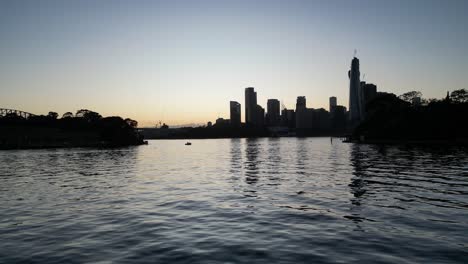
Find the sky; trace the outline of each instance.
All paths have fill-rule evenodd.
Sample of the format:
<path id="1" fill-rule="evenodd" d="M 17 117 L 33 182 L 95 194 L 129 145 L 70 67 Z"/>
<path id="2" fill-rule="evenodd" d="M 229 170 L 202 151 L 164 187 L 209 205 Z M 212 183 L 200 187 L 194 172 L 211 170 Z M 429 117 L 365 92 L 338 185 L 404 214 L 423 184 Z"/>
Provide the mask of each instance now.
<path id="1" fill-rule="evenodd" d="M 336 96 L 340 105 L 348 106 L 349 82 L 347 74 L 355 50 L 361 64 L 361 79 L 376 84 L 379 90 L 399 94 L 414 90 L 421 91 L 424 98 L 443 98 L 448 90 L 468 88 L 468 0 L 362 0 L 287 1 L 226 0 L 108 1 L 46 1 L 0 0 L 0 108 L 10 108 L 38 114 L 74 112 L 80 109 L 90 109 L 104 116 L 120 116 L 138 120 L 140 127 L 153 126 L 160 121 L 170 125 L 199 124 L 214 121 L 218 117 L 229 118 L 229 101 L 240 101 L 244 120 L 244 88 L 252 86 L 257 92 L 259 104 L 266 108 L 267 98 L 279 99 L 287 108 L 294 108 L 296 96 L 307 96 L 307 107 L 328 109 L 328 97 Z"/>

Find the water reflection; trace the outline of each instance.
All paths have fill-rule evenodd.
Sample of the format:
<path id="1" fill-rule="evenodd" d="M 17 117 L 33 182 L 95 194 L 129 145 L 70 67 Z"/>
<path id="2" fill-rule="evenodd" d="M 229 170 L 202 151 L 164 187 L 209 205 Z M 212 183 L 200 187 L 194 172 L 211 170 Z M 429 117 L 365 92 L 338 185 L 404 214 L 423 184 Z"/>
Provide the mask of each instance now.
<path id="1" fill-rule="evenodd" d="M 354 205 L 361 205 L 361 198 L 366 192 L 366 181 L 367 173 L 365 164 L 366 154 L 369 155 L 368 151 L 364 153 L 362 148 L 369 148 L 365 145 L 354 144 L 351 148 L 350 159 L 351 164 L 353 168 L 352 174 L 351 183 L 349 184 L 350 190 L 354 197 L 350 202 Z"/>
<path id="2" fill-rule="evenodd" d="M 246 161 L 244 162 L 245 174 L 245 179 L 246 183 L 251 184 L 256 184 L 258 181 L 259 168 L 262 162 L 258 160 L 259 150 L 259 139 L 253 138 L 252 139 L 248 138 L 245 142 L 245 151 Z"/>
<path id="3" fill-rule="evenodd" d="M 267 143 L 266 141 L 267 147 L 266 151 L 267 153 L 266 174 L 268 178 L 271 182 L 270 185 L 279 185 L 281 182 L 281 177 L 283 177 L 286 175 L 281 175 L 281 170 L 284 165 L 282 161 L 282 156 L 287 154 L 281 152 L 281 144 L 280 138 L 268 138 Z"/>
<path id="4" fill-rule="evenodd" d="M 234 138 L 230 139 L 230 169 L 229 169 L 231 176 L 237 178 L 242 171 L 242 164 L 243 166 L 242 157 L 242 143 L 240 138 Z"/>
<path id="5" fill-rule="evenodd" d="M 351 202 L 353 215 L 359 218 L 360 210 L 367 210 L 367 217 L 369 208 L 390 208 L 396 211 L 421 210 L 429 205 L 437 207 L 441 206 L 445 208 L 468 207 L 465 197 L 467 193 L 463 188 L 468 187 L 468 183 L 466 165 L 468 161 L 467 149 L 461 148 L 447 148 L 443 150 L 434 148 L 407 146 L 388 146 L 352 145 L 350 152 L 350 163 L 352 167 L 352 177 L 349 186 L 349 190 L 352 195 Z M 440 217 L 430 216 L 431 221 Z"/>
<path id="6" fill-rule="evenodd" d="M 307 156 L 307 148 L 305 144 L 306 140 L 305 138 L 297 138 L 296 143 L 296 148 L 295 146 L 296 152 L 296 162 L 297 166 L 296 173 L 300 175 L 304 175 L 305 173 L 305 167 Z"/>

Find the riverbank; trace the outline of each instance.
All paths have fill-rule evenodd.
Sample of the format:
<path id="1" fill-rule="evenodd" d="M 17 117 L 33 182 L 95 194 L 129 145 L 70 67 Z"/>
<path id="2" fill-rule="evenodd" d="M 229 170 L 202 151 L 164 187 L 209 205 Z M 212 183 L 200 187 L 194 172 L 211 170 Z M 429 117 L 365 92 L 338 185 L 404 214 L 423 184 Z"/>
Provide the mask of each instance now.
<path id="1" fill-rule="evenodd" d="M 223 127 L 220 128 L 216 127 L 186 127 L 182 128 L 143 128 L 139 129 L 139 133 L 144 136 L 145 139 L 209 139 L 228 138 L 254 138 L 277 137 L 343 137 L 344 133 L 343 132 L 329 131 L 320 131 L 314 130 L 310 131 L 284 128 L 259 128 L 243 127 L 239 128 Z"/>
<path id="2" fill-rule="evenodd" d="M 0 116 L 0 149 L 32 149 L 55 148 L 94 147 L 116 147 L 140 145 L 145 144 L 144 137 L 137 132 L 137 121 L 128 118 L 124 119 L 117 116 L 103 117 L 98 113 L 86 109 L 82 109 L 77 111 L 75 115 L 70 112 L 64 114 L 61 118 L 57 118 L 58 114 L 54 112 L 49 112 L 48 116 L 38 116 L 34 115 L 26 116 L 19 116 L 15 113 L 10 113 L 4 116 Z"/>
<path id="3" fill-rule="evenodd" d="M 39 149 L 62 148 L 90 147 L 101 148 L 106 148 L 130 146 L 135 146 L 145 144 L 142 136 L 132 133 L 124 134 L 118 137 L 105 137 L 101 131 L 89 129 L 85 130 L 72 130 L 49 127 L 33 126 L 0 126 L 0 150 L 25 149 Z"/>
<path id="4" fill-rule="evenodd" d="M 445 146 L 468 146 L 468 139 L 420 139 L 422 140 L 414 139 L 369 139 L 371 140 L 363 139 L 358 140 L 356 139 L 346 139 L 342 141 L 345 143 L 369 144 L 382 145 L 410 145 Z"/>
<path id="5" fill-rule="evenodd" d="M 59 143 L 47 142 L 40 144 L 15 145 L 10 144 L 6 145 L 0 145 L 0 150 L 14 150 L 37 149 L 51 149 L 74 148 L 114 148 L 132 146 L 146 145 L 148 141 L 143 141 L 138 143 L 132 144 L 116 144 L 109 142 L 94 142 L 72 143 L 67 142 Z"/>

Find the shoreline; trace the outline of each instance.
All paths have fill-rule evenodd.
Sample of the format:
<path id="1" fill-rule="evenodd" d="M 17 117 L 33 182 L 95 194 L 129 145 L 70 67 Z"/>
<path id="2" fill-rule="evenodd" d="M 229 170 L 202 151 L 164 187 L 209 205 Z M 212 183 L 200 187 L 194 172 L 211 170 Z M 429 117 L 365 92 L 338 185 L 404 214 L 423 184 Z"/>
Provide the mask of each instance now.
<path id="1" fill-rule="evenodd" d="M 367 144 L 376 145 L 426 145 L 449 146 L 455 146 L 453 145 L 462 146 L 468 146 L 468 139 L 457 139 L 449 140 L 445 139 L 445 140 L 436 139 L 414 140 L 408 140 L 400 139 L 398 140 L 394 139 L 376 139 L 372 140 L 343 140 L 343 143 Z"/>
<path id="2" fill-rule="evenodd" d="M 79 148 L 117 148 L 135 146 L 146 145 L 148 141 L 143 141 L 138 143 L 132 144 L 119 144 L 103 142 L 98 143 L 80 144 L 38 144 L 13 146 L 11 145 L 5 145 L 7 146 L 0 145 L 0 150 L 26 150 L 31 149 L 29 150 L 48 149 L 56 149 Z"/>
<path id="3" fill-rule="evenodd" d="M 345 138 L 345 136 L 333 135 L 311 135 L 309 136 L 247 136 L 231 137 L 227 136 L 213 137 L 171 137 L 149 138 L 145 138 L 145 140 L 188 140 L 207 139 L 241 139 L 246 138 L 250 139 L 259 138 L 331 138 L 329 137 L 336 138 Z"/>
<path id="4" fill-rule="evenodd" d="M 79 144 L 67 144 L 63 143 L 55 144 L 37 144 L 17 146 L 10 145 L 6 146 L 0 145 L 0 151 L 7 150 L 28 150 L 51 149 L 86 148 L 96 148 L 100 149 L 113 148 L 120 148 L 136 146 L 147 145 L 149 140 L 199 140 L 222 139 L 243 139 L 272 138 L 297 138 L 301 139 L 308 138 L 333 138 L 339 140 L 343 143 L 365 144 L 374 145 L 407 145 L 430 146 L 428 145 L 437 146 L 455 146 L 468 147 L 468 139 L 440 140 L 440 139 L 410 140 L 383 139 L 363 140 L 352 140 L 348 139 L 344 136 L 328 135 L 318 135 L 314 136 L 281 136 L 277 137 L 267 136 L 245 137 L 182 137 L 160 138 L 146 138 L 140 142 L 132 144 L 118 144 L 106 142 L 98 142 Z"/>

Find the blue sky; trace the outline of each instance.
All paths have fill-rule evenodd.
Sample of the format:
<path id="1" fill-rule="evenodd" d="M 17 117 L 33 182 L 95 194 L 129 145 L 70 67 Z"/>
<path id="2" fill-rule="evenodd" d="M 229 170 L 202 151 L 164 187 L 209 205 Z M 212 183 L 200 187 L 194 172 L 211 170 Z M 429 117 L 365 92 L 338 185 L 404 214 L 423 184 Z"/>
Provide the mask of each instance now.
<path id="1" fill-rule="evenodd" d="M 406 91 L 419 90 L 426 97 L 443 97 L 447 90 L 467 88 L 468 58 L 468 1 L 399 0 L 351 1 L 194 1 L 6 1 L 0 0 L 0 107 L 18 109 L 42 115 L 52 110 L 62 113 L 87 107 L 104 115 L 117 115 L 134 118 L 142 125 L 151 125 L 161 120 L 170 124 L 201 123 L 221 117 L 229 117 L 229 100 L 235 100 L 244 105 L 244 87 L 253 86 L 257 89 L 259 103 L 265 107 L 268 98 L 277 98 L 290 108 L 294 107 L 296 96 L 306 96 L 308 107 L 327 108 L 329 96 L 338 96 L 338 104 L 348 105 L 348 82 L 347 73 L 355 48 L 361 61 L 361 76 L 365 73 L 365 80 L 376 84 L 379 90 L 400 94 Z"/>

